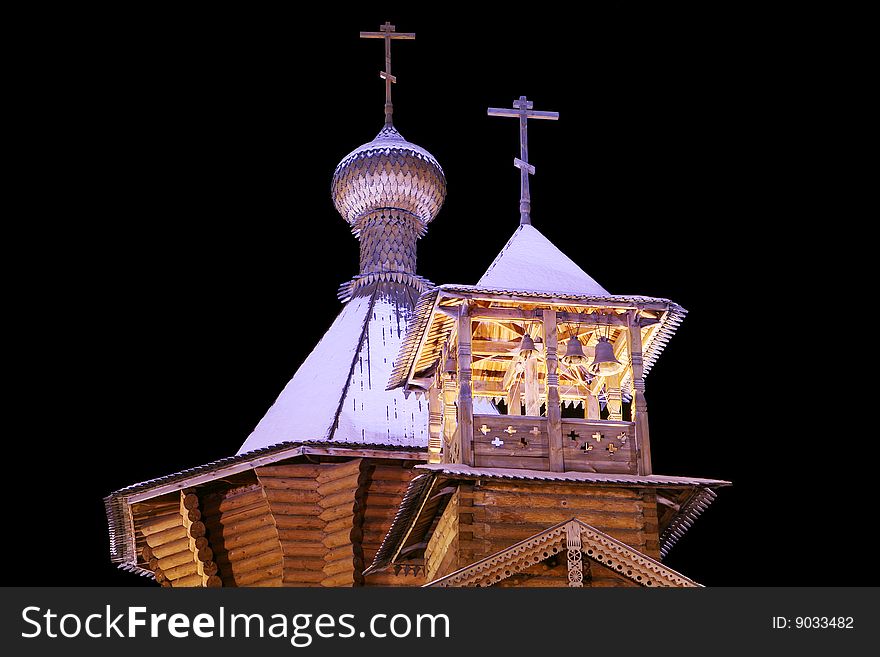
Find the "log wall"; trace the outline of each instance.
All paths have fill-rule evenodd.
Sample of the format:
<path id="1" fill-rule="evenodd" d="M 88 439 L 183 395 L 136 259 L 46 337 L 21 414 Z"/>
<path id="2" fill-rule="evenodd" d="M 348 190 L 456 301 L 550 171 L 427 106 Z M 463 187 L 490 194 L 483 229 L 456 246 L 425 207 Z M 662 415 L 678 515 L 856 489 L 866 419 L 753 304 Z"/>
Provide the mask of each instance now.
<path id="1" fill-rule="evenodd" d="M 282 554 L 279 536 L 267 497 L 262 486 L 256 484 L 204 496 L 202 503 L 202 516 L 214 558 L 219 570 L 218 574 L 224 586 L 280 586 L 282 582 Z"/>

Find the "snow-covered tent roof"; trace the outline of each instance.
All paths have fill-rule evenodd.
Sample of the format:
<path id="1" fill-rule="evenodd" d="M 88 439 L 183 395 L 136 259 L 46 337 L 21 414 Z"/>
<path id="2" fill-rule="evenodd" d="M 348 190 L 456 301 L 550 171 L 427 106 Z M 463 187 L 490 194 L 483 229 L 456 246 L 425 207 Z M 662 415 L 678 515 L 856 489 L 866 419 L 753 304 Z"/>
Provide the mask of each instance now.
<path id="1" fill-rule="evenodd" d="M 400 391 L 385 391 L 399 351 L 417 293 L 409 286 L 393 282 L 381 282 L 360 291 L 348 302 L 319 343 L 302 364 L 272 406 L 237 452 L 241 454 L 285 442 L 327 440 L 368 445 L 426 447 L 428 443 L 428 401 L 415 395 L 406 396 Z M 497 409 L 487 407 L 480 412 L 497 414 Z"/>
<path id="2" fill-rule="evenodd" d="M 492 288 L 530 292 L 543 292 L 572 295 L 610 296 L 608 292 L 532 225 L 520 225 L 477 284 L 478 288 Z"/>

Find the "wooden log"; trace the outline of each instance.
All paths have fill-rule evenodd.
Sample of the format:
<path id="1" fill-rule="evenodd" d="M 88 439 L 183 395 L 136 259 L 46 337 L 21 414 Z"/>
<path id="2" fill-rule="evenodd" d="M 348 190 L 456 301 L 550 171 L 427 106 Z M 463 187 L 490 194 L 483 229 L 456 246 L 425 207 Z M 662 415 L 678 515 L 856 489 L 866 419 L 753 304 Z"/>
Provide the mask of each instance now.
<path id="1" fill-rule="evenodd" d="M 323 571 L 316 571 L 295 569 L 283 568 L 283 579 L 286 583 L 293 582 L 307 582 L 320 583 L 325 577 Z"/>
<path id="2" fill-rule="evenodd" d="M 353 503 L 355 491 L 353 490 L 346 490 L 323 497 L 317 504 L 323 509 L 330 508 L 341 505 L 348 505 Z"/>
<path id="3" fill-rule="evenodd" d="M 179 511 L 169 513 L 154 517 L 140 526 L 140 530 L 143 535 L 148 536 L 176 527 L 182 526 L 183 519 Z"/>
<path id="4" fill-rule="evenodd" d="M 278 515 L 303 516 L 319 516 L 324 509 L 317 504 L 296 504 L 280 502 L 273 502 L 270 506 L 273 514 Z"/>
<path id="5" fill-rule="evenodd" d="M 355 504 L 352 500 L 352 505 L 343 504 L 323 510 L 318 517 L 323 521 L 331 521 L 343 517 L 351 517 L 355 511 Z"/>
<path id="6" fill-rule="evenodd" d="M 191 551 L 187 549 L 186 551 L 180 552 L 161 559 L 157 559 L 157 567 L 167 571 L 168 569 L 185 564 L 193 564 L 193 555 Z"/>
<path id="7" fill-rule="evenodd" d="M 330 534 L 326 534 L 322 541 L 325 547 L 330 548 L 338 547 L 342 545 L 352 543 L 351 534 L 354 530 L 352 529 L 346 528 Z"/>
<path id="8" fill-rule="evenodd" d="M 225 551 L 215 550 L 215 560 L 219 563 L 223 561 L 233 562 L 270 551 L 277 551 L 281 549 L 277 538 L 273 537 L 266 540 L 237 547 Z"/>
<path id="9" fill-rule="evenodd" d="M 167 578 L 165 574 L 162 570 L 157 568 L 154 572 L 154 576 L 157 582 L 161 583 L 166 582 Z"/>
<path id="10" fill-rule="evenodd" d="M 188 531 L 189 536 L 193 538 L 197 538 L 205 536 L 206 532 L 206 527 L 204 523 L 200 521 L 196 521 L 191 524 Z"/>
<path id="11" fill-rule="evenodd" d="M 182 502 L 184 507 L 187 511 L 195 509 L 199 507 L 199 497 L 195 494 L 191 493 L 183 496 Z"/>
<path id="12" fill-rule="evenodd" d="M 426 583 L 423 575 L 416 575 L 412 574 L 404 575 L 402 571 L 399 575 L 393 573 L 393 571 L 375 573 L 365 576 L 365 586 L 420 586 Z"/>
<path id="13" fill-rule="evenodd" d="M 341 572 L 324 578 L 321 582 L 321 585 L 325 587 L 348 587 L 353 586 L 354 583 L 353 572 Z"/>
<path id="14" fill-rule="evenodd" d="M 322 557 L 327 552 L 327 548 L 320 543 L 292 542 L 282 542 L 282 551 L 285 557 L 297 558 L 300 557 Z"/>
<path id="15" fill-rule="evenodd" d="M 226 525 L 213 525 L 209 527 L 212 531 L 227 536 L 232 536 L 254 530 L 259 528 L 273 525 L 273 518 L 267 509 L 263 509 L 262 515 L 256 515 L 240 521 Z"/>
<path id="16" fill-rule="evenodd" d="M 216 575 L 219 569 L 218 565 L 213 561 L 208 561 L 203 563 L 202 568 L 204 574 L 208 576 Z"/>
<path id="17" fill-rule="evenodd" d="M 283 558 L 279 550 L 273 550 L 250 557 L 234 561 L 229 564 L 230 571 L 237 576 L 241 574 L 248 573 L 258 569 L 264 569 L 270 566 L 281 566 Z"/>
<path id="18" fill-rule="evenodd" d="M 163 571 L 168 579 L 176 580 L 190 575 L 197 572 L 197 567 L 194 561 L 191 560 L 189 563 L 183 564 Z"/>
<path id="19" fill-rule="evenodd" d="M 418 473 L 411 468 L 395 466 L 385 466 L 379 465 L 374 468 L 371 478 L 374 482 L 379 481 L 398 481 L 407 483 Z"/>
<path id="20" fill-rule="evenodd" d="M 248 588 L 261 587 L 281 587 L 285 586 L 285 585 L 281 577 L 272 577 L 267 579 L 254 582 L 248 584 Z M 302 585 L 302 587 L 311 586 L 317 586 L 315 585 Z M 294 586 L 300 586 L 299 584 Z"/>
<path id="21" fill-rule="evenodd" d="M 224 533 L 223 539 L 223 543 L 227 550 L 236 547 L 264 542 L 267 540 L 278 540 L 278 534 L 276 528 L 272 525 L 251 530 L 236 534 Z"/>
<path id="22" fill-rule="evenodd" d="M 290 490 L 299 490 L 312 491 L 316 489 L 317 483 L 314 478 L 305 478 L 273 477 L 261 476 L 260 480 L 265 489 Z"/>
<path id="23" fill-rule="evenodd" d="M 352 492 L 358 487 L 361 476 L 357 473 L 331 481 L 318 486 L 317 492 L 321 498 L 342 491 Z"/>
<path id="24" fill-rule="evenodd" d="M 319 484 L 322 484 L 352 475 L 360 473 L 361 459 L 358 458 L 348 462 L 335 464 L 323 464 L 319 473 L 317 474 L 316 479 Z"/>
<path id="25" fill-rule="evenodd" d="M 181 525 L 175 527 L 169 528 L 147 536 L 146 539 L 149 546 L 154 549 L 154 555 L 156 547 L 179 540 L 183 538 L 187 538 L 187 534 L 184 527 Z"/>
<path id="26" fill-rule="evenodd" d="M 185 534 L 184 537 L 174 541 L 155 546 L 151 549 L 154 558 L 163 558 L 180 552 L 189 550 L 190 540 Z"/>
<path id="27" fill-rule="evenodd" d="M 159 559 L 155 557 L 152 557 L 149 561 L 148 563 L 149 569 L 154 571 L 160 567 Z"/>
<path id="28" fill-rule="evenodd" d="M 226 512 L 250 505 L 265 499 L 262 487 L 255 487 L 245 491 L 234 493 L 218 499 L 214 498 L 210 499 L 206 498 L 201 505 L 203 513 L 209 510 L 214 511 Z"/>
<path id="29" fill-rule="evenodd" d="M 152 550 L 149 545 L 144 545 L 141 551 L 144 561 L 149 562 L 153 555 Z"/>
<path id="30" fill-rule="evenodd" d="M 393 496 L 399 498 L 404 494 L 408 486 L 408 482 L 373 480 L 368 487 L 368 494 L 383 494 Z"/>
<path id="31" fill-rule="evenodd" d="M 297 504 L 311 504 L 316 503 L 321 499 L 321 495 L 317 491 L 311 490 L 284 490 L 271 488 L 267 488 L 265 492 L 270 505 L 274 502 L 281 502 Z"/>
<path id="32" fill-rule="evenodd" d="M 352 544 L 344 544 L 342 545 L 325 551 L 323 558 L 326 562 L 335 561 L 341 559 L 350 559 L 353 557 Z"/>
<path id="33" fill-rule="evenodd" d="M 178 579 L 171 580 L 172 586 L 175 587 L 201 587 L 203 583 L 202 576 L 197 573 L 194 573 Z"/>
<path id="34" fill-rule="evenodd" d="M 269 579 L 281 580 L 282 568 L 281 564 L 272 567 L 260 569 L 239 575 L 236 575 L 235 582 L 237 586 L 249 586 L 256 582 L 260 582 Z"/>
<path id="35" fill-rule="evenodd" d="M 323 559 L 318 557 L 302 558 L 284 557 L 284 567 L 295 570 L 300 570 L 323 571 L 326 563 Z"/>
<path id="36" fill-rule="evenodd" d="M 275 523 L 278 529 L 323 529 L 326 523 L 321 518 L 314 517 L 275 515 Z"/>
<path id="37" fill-rule="evenodd" d="M 282 542 L 307 542 L 311 541 L 316 543 L 321 541 L 324 536 L 324 532 L 320 530 L 286 529 L 277 529 L 277 535 Z"/>
<path id="38" fill-rule="evenodd" d="M 266 514 L 269 508 L 268 503 L 264 500 L 253 505 L 231 512 L 208 515 L 203 516 L 203 521 L 209 529 L 231 525 L 248 519 Z"/>
<path id="39" fill-rule="evenodd" d="M 202 515 L 200 509 L 196 508 L 188 511 L 187 515 L 187 519 L 191 522 L 198 521 L 202 519 Z"/>
<path id="40" fill-rule="evenodd" d="M 197 557 L 199 561 L 204 562 L 210 562 L 213 558 L 213 552 L 210 547 L 206 547 L 197 551 Z"/>
<path id="41" fill-rule="evenodd" d="M 166 579 L 167 580 L 162 581 L 160 585 L 162 587 L 172 587 L 172 585 L 171 581 Z"/>
<path id="42" fill-rule="evenodd" d="M 353 516 L 344 516 L 328 522 L 327 522 L 323 529 L 324 534 L 331 534 L 346 528 L 351 529 L 353 526 Z"/>
<path id="43" fill-rule="evenodd" d="M 322 471 L 322 466 L 317 464 L 302 463 L 300 464 L 293 464 L 262 466 L 256 469 L 256 474 L 260 477 L 279 477 L 302 478 L 314 479 Z"/>
<path id="44" fill-rule="evenodd" d="M 208 588 L 218 588 L 222 587 L 222 581 L 220 577 L 214 574 L 207 578 L 205 585 Z"/>
<path id="45" fill-rule="evenodd" d="M 587 494 L 568 494 L 563 496 L 558 494 L 546 494 L 478 490 L 474 491 L 472 499 L 475 506 L 490 506 L 498 508 L 505 508 L 509 507 L 518 508 L 529 507 L 533 508 L 588 509 L 611 512 L 640 513 L 644 508 L 644 502 L 638 499 L 630 499 L 595 497 Z"/>
<path id="46" fill-rule="evenodd" d="M 546 526 L 567 520 L 574 516 L 591 525 L 601 530 L 608 528 L 641 529 L 645 523 L 640 513 L 633 514 L 620 512 L 608 513 L 587 509 L 555 509 L 547 508 L 535 510 L 526 508 L 515 509 L 511 508 L 500 509 L 489 507 L 475 507 L 473 515 L 475 523 L 485 522 L 492 524 L 499 524 L 538 523 L 545 522 Z"/>
<path id="47" fill-rule="evenodd" d="M 323 562 L 322 560 L 323 571 L 326 576 L 329 576 L 344 572 L 351 574 L 354 574 L 353 561 L 350 557 L 349 559 L 344 559 L 328 562 Z"/>

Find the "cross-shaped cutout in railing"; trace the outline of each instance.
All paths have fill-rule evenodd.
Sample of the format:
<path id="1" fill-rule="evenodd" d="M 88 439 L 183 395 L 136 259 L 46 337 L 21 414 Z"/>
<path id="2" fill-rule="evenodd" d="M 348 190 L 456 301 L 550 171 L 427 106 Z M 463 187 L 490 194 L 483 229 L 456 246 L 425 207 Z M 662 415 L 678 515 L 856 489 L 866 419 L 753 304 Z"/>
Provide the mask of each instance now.
<path id="1" fill-rule="evenodd" d="M 592 438 L 594 438 L 597 443 L 601 443 L 603 436 L 603 434 L 599 432 L 595 432 L 597 433 L 592 434 Z"/>
<path id="2" fill-rule="evenodd" d="M 483 425 L 479 427 L 479 429 L 483 435 L 487 435 L 489 431 L 488 425 L 484 424 Z"/>
<path id="3" fill-rule="evenodd" d="M 593 445 L 592 445 L 587 442 L 586 441 L 581 449 L 584 453 L 586 453 L 593 450 Z"/>
<path id="4" fill-rule="evenodd" d="M 571 440 L 577 442 L 579 437 L 579 434 L 573 430 L 566 435 L 571 439 Z"/>
<path id="5" fill-rule="evenodd" d="M 498 437 L 494 437 L 494 438 L 491 442 L 492 445 L 497 448 L 498 447 L 502 446 L 504 443 L 504 441 L 499 439 Z"/>
<path id="6" fill-rule="evenodd" d="M 540 434 L 540 430 L 535 426 L 528 432 L 531 434 L 535 436 L 537 436 Z"/>
<path id="7" fill-rule="evenodd" d="M 621 432 L 617 437 L 620 441 L 621 445 L 625 445 L 628 439 L 628 434 L 625 432 Z"/>
<path id="8" fill-rule="evenodd" d="M 506 433 L 510 435 L 511 435 L 518 432 L 517 431 L 513 426 L 509 426 L 503 431 Z"/>

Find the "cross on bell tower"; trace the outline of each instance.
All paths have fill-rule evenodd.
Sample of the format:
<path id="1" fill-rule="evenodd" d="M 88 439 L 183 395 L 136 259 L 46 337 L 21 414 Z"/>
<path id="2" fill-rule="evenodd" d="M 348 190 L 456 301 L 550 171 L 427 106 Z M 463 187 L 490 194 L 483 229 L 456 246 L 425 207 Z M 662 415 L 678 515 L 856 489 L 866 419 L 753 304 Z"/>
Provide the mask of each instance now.
<path id="1" fill-rule="evenodd" d="M 380 72 L 380 76 L 385 82 L 386 99 L 385 100 L 385 125 L 392 125 L 392 121 L 393 107 L 391 99 L 391 85 L 397 81 L 395 76 L 391 72 L 391 41 L 396 39 L 415 40 L 415 33 L 398 33 L 395 26 L 386 21 L 385 25 L 381 25 L 378 32 L 360 32 L 360 38 L 377 39 L 379 38 L 384 39 L 385 51 L 385 70 Z"/>
<path id="2" fill-rule="evenodd" d="M 528 145 L 527 120 L 531 118 L 535 119 L 558 120 L 559 112 L 537 111 L 533 109 L 533 102 L 527 100 L 526 96 L 522 96 L 513 102 L 513 109 L 499 108 L 488 108 L 488 116 L 514 117 L 519 119 L 520 127 L 520 158 L 514 158 L 514 165 L 521 170 L 520 225 L 531 224 L 530 210 L 529 175 L 534 175 L 536 168 L 528 163 Z"/>

